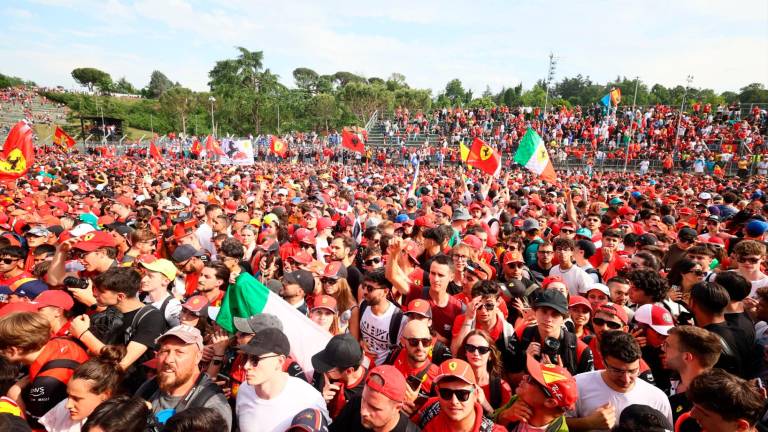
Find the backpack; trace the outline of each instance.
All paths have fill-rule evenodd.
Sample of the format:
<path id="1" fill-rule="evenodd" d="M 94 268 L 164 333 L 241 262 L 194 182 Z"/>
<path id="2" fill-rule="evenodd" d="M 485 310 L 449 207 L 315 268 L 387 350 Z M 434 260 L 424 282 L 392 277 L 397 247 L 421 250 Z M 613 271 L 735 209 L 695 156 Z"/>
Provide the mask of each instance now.
<path id="1" fill-rule="evenodd" d="M 107 345 L 122 344 L 123 340 L 122 336 L 118 331 L 123 325 L 123 314 L 114 307 L 108 307 L 108 308 L 91 316 L 89 329 L 98 340 Z"/>
<path id="2" fill-rule="evenodd" d="M 220 387 L 214 382 L 209 380 L 201 387 L 199 391 L 194 391 L 195 387 L 200 386 L 205 374 L 201 373 L 196 382 L 192 392 L 183 400 L 178 403 L 185 409 L 198 408 L 203 407 L 210 399 L 218 394 L 222 394 Z M 135 395 L 151 403 L 152 400 L 159 390 L 159 386 L 155 377 L 143 383 L 137 391 Z M 155 421 L 155 417 L 153 413 L 150 417 L 153 423 Z M 159 430 L 156 425 L 149 425 L 155 427 L 155 430 Z"/>
<path id="3" fill-rule="evenodd" d="M 391 318 L 389 328 L 389 337 L 390 351 L 398 346 L 398 340 L 399 332 L 403 317 L 403 313 L 401 309 L 395 306 L 395 310 Z M 366 310 L 369 306 L 366 300 L 362 300 L 364 301 L 360 305 L 360 320 L 362 320 Z"/>
<path id="4" fill-rule="evenodd" d="M 133 318 L 130 326 L 126 328 L 123 337 L 123 344 L 127 346 L 131 339 L 134 333 L 145 316 L 153 310 L 158 310 L 150 305 L 145 305 L 135 314 Z M 160 329 L 160 334 L 164 333 L 167 329 L 167 324 L 163 318 L 164 325 L 162 329 Z"/>
<path id="5" fill-rule="evenodd" d="M 496 409 L 500 407 L 502 403 L 502 391 L 501 378 L 494 374 L 490 376 L 489 383 L 489 403 L 492 408 Z"/>
<path id="6" fill-rule="evenodd" d="M 602 283 L 602 277 L 599 271 L 593 267 L 589 267 L 591 268 L 584 269 L 585 273 L 586 273 L 591 276 L 594 275 L 597 277 L 597 283 Z"/>
<path id="7" fill-rule="evenodd" d="M 567 347 L 565 357 L 562 358 L 563 366 L 575 375 L 577 372 L 577 367 L 588 345 L 580 340 L 572 333 L 568 331 L 564 331 L 561 343 L 561 351 L 563 346 Z M 526 347 L 532 342 L 537 331 L 537 326 L 531 326 L 523 328 L 520 340 L 521 341 L 520 345 Z"/>

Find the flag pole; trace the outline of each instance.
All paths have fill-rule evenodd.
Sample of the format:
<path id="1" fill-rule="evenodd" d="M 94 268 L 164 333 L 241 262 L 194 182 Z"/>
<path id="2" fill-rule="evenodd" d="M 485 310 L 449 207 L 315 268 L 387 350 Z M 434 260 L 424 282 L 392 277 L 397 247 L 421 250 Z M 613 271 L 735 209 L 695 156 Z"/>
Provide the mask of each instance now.
<path id="1" fill-rule="evenodd" d="M 627 169 L 629 154 L 629 148 L 634 137 L 634 128 L 636 121 L 634 118 L 635 109 L 637 93 L 639 84 L 639 77 L 636 77 L 635 81 L 636 81 L 632 107 L 632 122 L 630 130 L 630 136 L 628 142 L 626 151 L 624 168 L 623 172 L 626 173 Z"/>

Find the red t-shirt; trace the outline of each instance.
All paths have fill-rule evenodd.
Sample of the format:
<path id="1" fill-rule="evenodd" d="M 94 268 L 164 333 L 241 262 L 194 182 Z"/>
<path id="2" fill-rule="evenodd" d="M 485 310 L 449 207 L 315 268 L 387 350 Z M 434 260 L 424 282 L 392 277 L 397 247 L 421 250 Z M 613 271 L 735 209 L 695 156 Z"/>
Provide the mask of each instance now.
<path id="1" fill-rule="evenodd" d="M 439 413 L 439 398 L 435 397 L 428 400 L 425 404 L 423 409 L 412 417 L 412 421 L 421 427 L 422 432 L 451 432 L 455 429 L 451 429 L 449 421 L 445 418 L 447 417 Z M 475 403 L 475 421 L 472 427 L 468 432 L 479 432 L 483 421 L 489 422 L 483 416 L 483 411 L 480 403 Z M 422 426 L 420 420 L 423 416 L 428 414 L 427 411 L 432 411 L 438 409 L 438 413 Z M 494 423 L 490 430 L 493 432 L 505 432 L 508 430 L 503 426 Z"/>
<path id="2" fill-rule="evenodd" d="M 418 376 L 422 371 L 423 373 L 425 367 L 418 369 L 411 368 L 406 360 L 407 354 L 406 349 L 401 349 L 398 355 L 392 365 L 401 372 L 406 378 L 410 375 Z M 426 394 L 430 393 L 432 386 L 433 379 L 438 375 L 439 370 L 437 366 L 430 362 L 426 367 L 428 371 L 423 375 L 421 387 L 421 391 Z"/>
<path id="3" fill-rule="evenodd" d="M 494 341 L 498 340 L 501 336 L 503 331 L 503 324 L 502 320 L 497 318 L 496 323 L 491 329 L 480 328 L 480 329 L 488 332 L 491 337 Z M 465 314 L 460 314 L 462 315 L 457 316 L 455 320 L 453 325 L 452 336 L 455 337 L 458 335 L 465 320 L 466 316 Z M 475 328 L 478 328 L 476 325 Z M 474 324 L 478 324 L 477 322 Z"/>
<path id="4" fill-rule="evenodd" d="M 465 307 L 461 302 L 454 297 L 450 296 L 447 304 L 443 307 L 437 306 L 433 300 L 429 297 L 428 293 L 424 296 L 424 287 L 412 287 L 410 290 L 406 300 L 406 304 L 415 299 L 423 299 L 428 301 L 431 307 L 432 315 L 433 329 L 439 334 L 448 340 L 451 340 L 451 331 L 454 320 L 459 315 L 463 314 Z"/>

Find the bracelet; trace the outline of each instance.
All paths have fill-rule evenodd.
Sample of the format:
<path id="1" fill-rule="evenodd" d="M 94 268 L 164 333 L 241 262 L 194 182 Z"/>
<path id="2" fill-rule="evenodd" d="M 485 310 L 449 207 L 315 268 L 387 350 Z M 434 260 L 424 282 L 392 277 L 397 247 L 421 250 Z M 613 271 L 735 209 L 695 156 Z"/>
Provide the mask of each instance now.
<path id="1" fill-rule="evenodd" d="M 89 329 L 91 328 L 87 329 L 80 334 L 77 338 L 79 340 L 81 340 L 82 336 L 87 333 L 92 331 Z"/>
<path id="2" fill-rule="evenodd" d="M 472 327 L 474 324 L 474 320 L 465 320 L 465 323 L 464 321 L 463 326 L 465 326 Z"/>
<path id="3" fill-rule="evenodd" d="M 210 358 L 214 359 L 222 359 L 225 357 L 222 355 L 215 355 Z"/>

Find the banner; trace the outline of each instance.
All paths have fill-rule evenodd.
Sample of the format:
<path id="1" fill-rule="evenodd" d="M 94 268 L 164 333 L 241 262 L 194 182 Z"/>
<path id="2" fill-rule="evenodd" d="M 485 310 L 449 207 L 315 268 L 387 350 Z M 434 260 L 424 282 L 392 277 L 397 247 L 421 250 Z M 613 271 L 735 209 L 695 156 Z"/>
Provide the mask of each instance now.
<path id="1" fill-rule="evenodd" d="M 221 148 L 224 153 L 219 160 L 224 165 L 254 165 L 254 150 L 251 140 L 234 140 L 226 138 L 221 140 Z"/>

